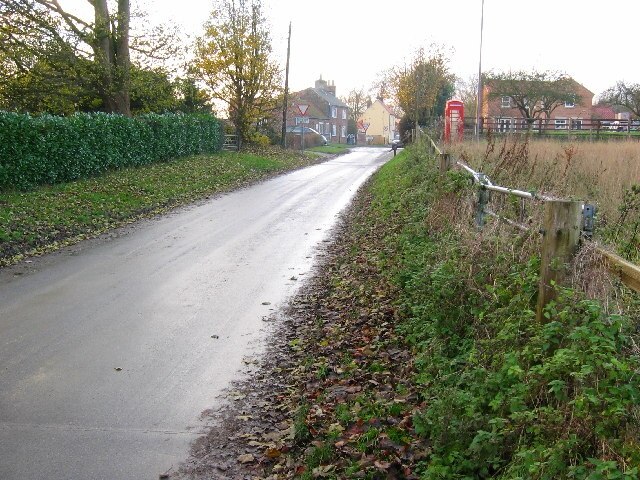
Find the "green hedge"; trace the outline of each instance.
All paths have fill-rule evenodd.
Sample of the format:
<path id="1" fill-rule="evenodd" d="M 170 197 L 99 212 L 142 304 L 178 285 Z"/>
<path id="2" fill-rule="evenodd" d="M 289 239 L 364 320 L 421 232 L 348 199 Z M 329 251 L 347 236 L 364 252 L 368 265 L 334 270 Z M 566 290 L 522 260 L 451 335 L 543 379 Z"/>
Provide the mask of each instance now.
<path id="1" fill-rule="evenodd" d="M 53 184 L 98 175 L 108 170 L 169 160 L 177 157 L 201 153 L 212 153 L 222 148 L 223 130 L 219 120 L 210 115 L 149 114 L 133 118 L 105 113 L 79 114 L 67 117 L 45 115 L 35 116 L 0 111 L 0 191 L 13 189 L 24 190 L 45 184 Z"/>

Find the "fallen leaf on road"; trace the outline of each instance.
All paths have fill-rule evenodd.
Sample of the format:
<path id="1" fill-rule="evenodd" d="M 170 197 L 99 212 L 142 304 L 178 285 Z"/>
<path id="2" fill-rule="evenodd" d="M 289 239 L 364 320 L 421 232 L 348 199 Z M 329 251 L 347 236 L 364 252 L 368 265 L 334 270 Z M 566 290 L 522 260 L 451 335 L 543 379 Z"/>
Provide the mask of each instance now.
<path id="1" fill-rule="evenodd" d="M 281 454 L 280 450 L 279 450 L 275 448 L 269 448 L 265 451 L 265 455 L 267 458 L 271 458 L 271 459 L 279 457 Z"/>
<path id="2" fill-rule="evenodd" d="M 240 463 L 244 464 L 254 462 L 255 460 L 254 456 L 251 454 L 245 454 L 237 457 L 237 461 Z"/>

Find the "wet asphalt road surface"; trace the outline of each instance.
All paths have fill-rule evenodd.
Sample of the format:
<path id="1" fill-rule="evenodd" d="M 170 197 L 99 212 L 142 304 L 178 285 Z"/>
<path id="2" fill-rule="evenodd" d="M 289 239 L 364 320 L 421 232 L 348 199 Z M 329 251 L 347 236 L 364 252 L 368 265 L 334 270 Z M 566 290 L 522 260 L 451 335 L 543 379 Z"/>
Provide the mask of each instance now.
<path id="1" fill-rule="evenodd" d="M 113 238 L 91 241 L 29 263 L 0 270 L 0 479 L 109 479 L 154 479 L 186 459 L 190 443 L 206 428 L 199 414 L 222 400 L 215 398 L 238 376 L 245 356 L 254 353 L 265 334 L 263 318 L 282 305 L 297 288 L 312 265 L 315 246 L 327 237 L 327 231 L 363 182 L 391 156 L 386 149 L 360 148 L 349 154 L 211 200 L 138 225 Z"/>

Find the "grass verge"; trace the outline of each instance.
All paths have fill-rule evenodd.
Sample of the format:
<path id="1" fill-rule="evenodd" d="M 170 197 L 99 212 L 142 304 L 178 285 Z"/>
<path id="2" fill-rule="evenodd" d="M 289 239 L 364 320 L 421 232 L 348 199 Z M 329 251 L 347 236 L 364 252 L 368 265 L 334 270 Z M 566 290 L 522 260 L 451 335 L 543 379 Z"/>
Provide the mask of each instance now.
<path id="1" fill-rule="evenodd" d="M 142 167 L 114 171 L 99 177 L 40 188 L 27 192 L 0 192 L 0 266 L 13 263 L 26 256 L 54 250 L 62 245 L 76 242 L 141 218 L 151 216 L 205 197 L 243 186 L 281 172 L 312 164 L 318 161 L 317 157 L 304 156 L 296 152 L 283 152 L 277 149 L 265 149 L 247 153 L 223 152 L 212 155 L 200 155 Z"/>
<path id="2" fill-rule="evenodd" d="M 297 442 L 279 450 L 275 460 L 266 456 L 259 465 L 270 478 L 491 478 L 625 478 L 638 478 L 640 461 L 640 363 L 636 327 L 640 302 L 622 287 L 617 294 L 627 297 L 615 309 L 604 301 L 590 300 L 578 290 L 560 289 L 558 300 L 547 307 L 545 323 L 535 323 L 539 241 L 535 236 L 519 236 L 495 226 L 480 233 L 470 226 L 469 180 L 457 171 L 440 178 L 434 160 L 416 148 L 401 153 L 377 174 L 355 205 L 350 222 L 331 251 L 315 292 L 298 300 L 297 308 L 305 314 L 295 334 L 295 352 L 301 363 L 290 374 L 297 389 L 289 404 L 307 406 L 296 418 L 297 430 L 306 432 Z"/>
<path id="3" fill-rule="evenodd" d="M 348 152 L 352 146 L 343 144 L 329 144 L 331 145 L 326 145 L 314 147 L 306 149 L 310 151 L 330 154 L 340 154 Z"/>

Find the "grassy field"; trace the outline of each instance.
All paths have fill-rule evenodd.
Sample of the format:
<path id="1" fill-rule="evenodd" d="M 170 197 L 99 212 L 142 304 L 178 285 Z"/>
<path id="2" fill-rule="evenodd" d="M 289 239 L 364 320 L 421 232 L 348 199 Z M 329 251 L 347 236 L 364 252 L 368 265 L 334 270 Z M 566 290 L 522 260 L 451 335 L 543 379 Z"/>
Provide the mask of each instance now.
<path id="1" fill-rule="evenodd" d="M 597 237 L 617 247 L 629 259 L 640 260 L 640 154 L 640 143 L 632 141 L 610 142 L 586 142 L 566 143 L 549 140 L 527 140 L 524 136 L 492 137 L 479 142 L 467 142 L 453 145 L 448 149 L 453 156 L 464 160 L 476 169 L 488 174 L 493 182 L 504 186 L 547 193 L 562 198 L 573 198 L 596 204 L 598 211 L 596 226 Z"/>
<path id="2" fill-rule="evenodd" d="M 250 153 L 223 152 L 213 155 L 201 155 L 143 167 L 118 170 L 95 178 L 40 188 L 27 192 L 0 192 L 0 266 L 17 261 L 24 256 L 53 250 L 62 245 L 72 243 L 141 218 L 151 216 L 205 197 L 243 186 L 277 173 L 318 162 L 316 156 L 304 156 L 297 152 L 283 152 L 278 149 L 266 149 Z"/>

